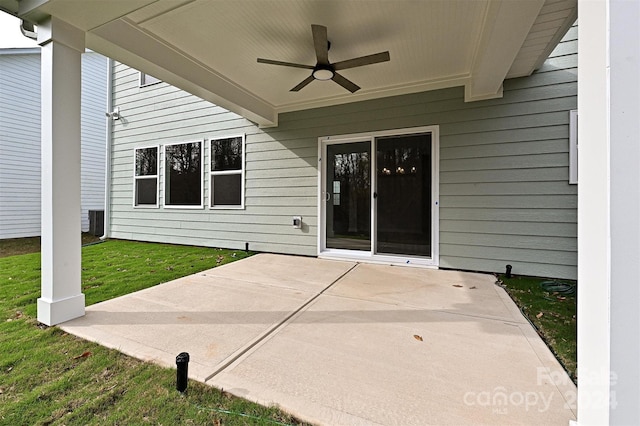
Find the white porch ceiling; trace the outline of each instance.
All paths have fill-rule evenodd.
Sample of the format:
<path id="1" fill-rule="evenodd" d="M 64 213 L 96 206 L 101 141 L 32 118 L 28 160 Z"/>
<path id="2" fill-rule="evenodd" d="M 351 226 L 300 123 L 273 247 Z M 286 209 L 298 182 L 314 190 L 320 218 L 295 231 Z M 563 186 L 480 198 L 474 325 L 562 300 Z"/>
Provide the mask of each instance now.
<path id="1" fill-rule="evenodd" d="M 277 113 L 456 86 L 465 86 L 466 101 L 501 97 L 503 79 L 529 75 L 542 63 L 577 16 L 577 0 L 245 0 L 0 0 L 0 8 L 35 22 L 54 16 L 85 31 L 87 47 L 129 65 L 240 114 L 264 126 L 277 125 Z M 290 92 L 291 88 L 310 75 L 308 70 L 256 63 L 258 57 L 312 65 L 316 63 L 310 24 L 326 25 L 331 46 L 328 59 L 333 62 L 385 51 L 390 51 L 391 61 L 342 71 L 344 76 L 363 88 L 353 95 L 332 81 L 314 81 L 299 92 Z"/>

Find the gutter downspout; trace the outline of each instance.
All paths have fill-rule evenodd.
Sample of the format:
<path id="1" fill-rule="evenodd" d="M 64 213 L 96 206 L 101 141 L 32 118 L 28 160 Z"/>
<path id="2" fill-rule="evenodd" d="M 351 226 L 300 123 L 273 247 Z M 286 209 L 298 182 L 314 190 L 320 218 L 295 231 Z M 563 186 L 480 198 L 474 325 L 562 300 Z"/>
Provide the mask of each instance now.
<path id="1" fill-rule="evenodd" d="M 105 199 L 104 222 L 104 233 L 100 238 L 100 240 L 104 240 L 108 238 L 110 233 L 110 196 L 111 164 L 111 149 L 112 141 L 113 119 L 107 114 L 106 136 L 105 163 Z M 112 95 L 113 87 L 113 59 L 107 58 L 107 111 L 110 112 L 113 110 L 113 99 Z"/>
<path id="2" fill-rule="evenodd" d="M 20 26 L 20 30 L 23 35 L 24 36 L 30 39 L 38 41 L 37 40 L 37 33 L 33 24 L 24 20 L 21 20 Z"/>

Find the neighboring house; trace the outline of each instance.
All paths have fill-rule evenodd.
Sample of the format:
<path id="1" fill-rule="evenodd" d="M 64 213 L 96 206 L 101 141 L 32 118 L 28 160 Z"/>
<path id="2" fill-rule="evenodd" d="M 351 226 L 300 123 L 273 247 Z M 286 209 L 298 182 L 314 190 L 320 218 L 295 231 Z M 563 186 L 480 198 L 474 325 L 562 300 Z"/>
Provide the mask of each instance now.
<path id="1" fill-rule="evenodd" d="M 0 49 L 0 239 L 39 236 L 41 232 L 41 154 L 41 133 L 40 118 L 41 110 L 40 87 L 40 48 L 18 48 L 14 49 Z M 104 210 L 106 127 L 105 113 L 107 102 L 107 58 L 93 52 L 86 52 L 82 60 L 82 147 L 81 154 L 82 176 L 81 188 L 82 194 L 82 231 L 89 231 L 89 210 Z"/>
<path id="2" fill-rule="evenodd" d="M 539 70 L 531 76 L 505 80 L 503 98 L 465 103 L 463 88 L 452 88 L 281 114 L 278 127 L 262 129 L 242 117 L 162 82 L 145 86 L 139 72 L 122 64 L 115 64 L 113 100 L 123 119 L 114 121 L 108 235 L 115 238 L 234 248 L 315 256 L 345 257 L 483 271 L 502 271 L 511 263 L 514 273 L 576 279 L 577 265 L 577 185 L 571 184 L 569 161 L 570 111 L 577 108 L 577 27 L 573 27 Z M 293 226 L 294 218 L 300 216 L 301 228 Z"/>

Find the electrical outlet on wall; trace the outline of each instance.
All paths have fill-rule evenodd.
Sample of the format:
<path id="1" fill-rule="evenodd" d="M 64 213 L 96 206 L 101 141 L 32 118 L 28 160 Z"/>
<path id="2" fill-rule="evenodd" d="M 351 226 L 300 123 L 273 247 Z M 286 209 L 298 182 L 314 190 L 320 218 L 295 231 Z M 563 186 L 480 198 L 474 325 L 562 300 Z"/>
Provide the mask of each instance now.
<path id="1" fill-rule="evenodd" d="M 302 217 L 300 216 L 294 216 L 292 222 L 294 230 L 295 229 L 301 229 L 302 225 Z"/>

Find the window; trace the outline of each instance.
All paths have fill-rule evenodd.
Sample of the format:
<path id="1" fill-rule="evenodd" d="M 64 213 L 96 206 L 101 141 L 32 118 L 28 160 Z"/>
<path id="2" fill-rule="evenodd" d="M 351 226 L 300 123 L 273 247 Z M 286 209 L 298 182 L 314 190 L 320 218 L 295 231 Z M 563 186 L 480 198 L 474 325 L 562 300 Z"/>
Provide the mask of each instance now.
<path id="1" fill-rule="evenodd" d="M 210 195 L 210 206 L 217 208 L 244 208 L 244 148 L 245 136 L 238 136 L 211 140 Z"/>
<path id="2" fill-rule="evenodd" d="M 135 148 L 134 192 L 134 207 L 158 207 L 158 147 Z"/>
<path id="3" fill-rule="evenodd" d="M 578 110 L 570 110 L 570 134 L 569 157 L 569 184 L 578 184 Z"/>
<path id="4" fill-rule="evenodd" d="M 202 147 L 202 141 L 197 142 L 179 143 L 165 145 L 165 166 L 164 177 L 165 181 L 164 202 L 165 207 L 181 207 L 192 208 L 203 207 L 202 198 L 203 200 Z"/>
<path id="5" fill-rule="evenodd" d="M 161 82 L 161 80 L 148 74 L 146 74 L 142 72 L 140 72 L 140 87 L 143 87 L 155 84 Z"/>

